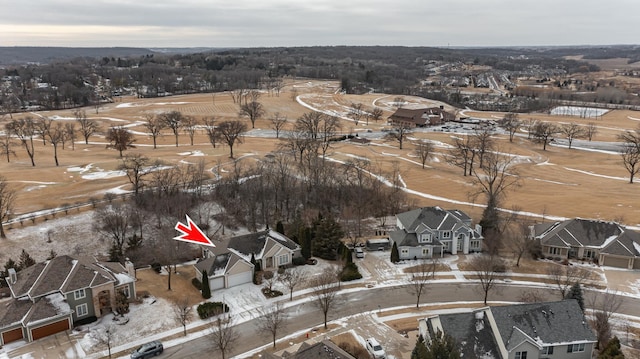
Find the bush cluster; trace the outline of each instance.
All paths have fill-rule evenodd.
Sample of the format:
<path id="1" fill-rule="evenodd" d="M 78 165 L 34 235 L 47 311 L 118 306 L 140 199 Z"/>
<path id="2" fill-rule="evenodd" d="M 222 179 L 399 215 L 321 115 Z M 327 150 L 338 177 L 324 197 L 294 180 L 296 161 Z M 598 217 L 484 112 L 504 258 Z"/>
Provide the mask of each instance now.
<path id="1" fill-rule="evenodd" d="M 229 307 L 225 304 L 221 302 L 206 302 L 199 305 L 197 309 L 198 314 L 201 319 L 206 319 L 213 316 L 229 311 Z"/>
<path id="2" fill-rule="evenodd" d="M 200 291 L 202 291 L 202 282 L 196 278 L 194 277 L 192 280 L 192 285 Z"/>
<path id="3" fill-rule="evenodd" d="M 359 279 L 363 278 L 356 264 L 354 263 L 348 263 L 343 269 L 341 275 L 340 280 L 345 282 Z"/>

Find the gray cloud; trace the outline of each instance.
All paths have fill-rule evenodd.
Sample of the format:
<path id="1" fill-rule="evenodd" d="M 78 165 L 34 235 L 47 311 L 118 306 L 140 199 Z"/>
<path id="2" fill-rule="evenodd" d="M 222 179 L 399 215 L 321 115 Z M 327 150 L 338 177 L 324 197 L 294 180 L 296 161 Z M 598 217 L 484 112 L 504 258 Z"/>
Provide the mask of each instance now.
<path id="1" fill-rule="evenodd" d="M 0 46 L 32 45 L 69 46 L 120 46 L 177 47 L 200 46 L 221 47 L 339 45 L 476 46 L 603 44 L 637 43 L 635 23 L 640 4 L 634 0 L 517 0 L 462 0 L 432 1 L 399 0 L 394 2 L 375 0 L 317 0 L 309 3 L 296 0 L 247 0 L 225 1 L 189 0 L 185 1 L 165 0 L 116 0 L 112 1 L 96 0 L 33 0 L 12 3 L 11 10 L 0 13 Z"/>

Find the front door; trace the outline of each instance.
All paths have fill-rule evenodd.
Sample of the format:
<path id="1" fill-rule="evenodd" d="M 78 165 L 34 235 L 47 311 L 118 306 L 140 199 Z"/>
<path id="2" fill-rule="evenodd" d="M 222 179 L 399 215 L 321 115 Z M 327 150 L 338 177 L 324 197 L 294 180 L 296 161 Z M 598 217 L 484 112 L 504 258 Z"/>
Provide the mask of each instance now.
<path id="1" fill-rule="evenodd" d="M 102 290 L 98 295 L 99 302 L 100 308 L 99 308 L 101 316 L 111 312 L 112 311 L 111 298 L 110 291 L 106 290 Z"/>

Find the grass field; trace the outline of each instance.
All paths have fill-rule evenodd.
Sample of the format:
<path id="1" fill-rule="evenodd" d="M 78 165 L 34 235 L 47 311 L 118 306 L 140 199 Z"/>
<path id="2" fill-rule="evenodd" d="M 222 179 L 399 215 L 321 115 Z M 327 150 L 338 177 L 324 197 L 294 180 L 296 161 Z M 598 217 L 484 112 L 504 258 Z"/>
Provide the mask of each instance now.
<path id="1" fill-rule="evenodd" d="M 640 206 L 637 200 L 637 184 L 629 184 L 627 173 L 618 154 L 550 146 L 544 152 L 541 145 L 532 143 L 523 134 L 510 143 L 504 135 L 495 135 L 501 151 L 519 155 L 517 170 L 522 185 L 508 195 L 501 207 L 506 208 L 516 207 L 523 211 L 538 215 L 538 221 L 551 216 L 594 218 L 619 221 L 629 225 L 638 225 L 640 221 Z M 69 145 L 59 152 L 60 167 L 54 165 L 52 148 L 36 141 L 35 167 L 31 166 L 24 149 L 16 145 L 17 157 L 11 158 L 11 163 L 0 162 L 0 171 L 17 191 L 16 214 L 88 201 L 90 197 L 101 198 L 108 192 L 121 192 L 130 188 L 126 177 L 116 171 L 121 161 L 116 151 L 107 149 L 104 136 L 93 136 L 88 145 L 78 140 L 73 151 Z M 204 132 L 198 133 L 192 147 L 186 134 L 181 134 L 179 147 L 175 147 L 173 135 L 167 132 L 158 141 L 158 148 L 153 150 L 151 137 L 144 134 L 145 130 L 141 123 L 147 114 L 174 110 L 197 117 L 214 116 L 219 119 L 238 119 L 238 107 L 228 94 L 220 93 L 149 99 L 124 98 L 100 108 L 97 114 L 93 108 L 85 108 L 88 117 L 98 120 L 104 130 L 113 125 L 126 125 L 137 134 L 136 148 L 126 151 L 160 159 L 171 166 L 204 160 L 208 169 L 220 165 L 224 168 L 230 165 L 228 148 L 220 146 L 214 149 L 208 142 Z M 419 205 L 439 205 L 446 208 L 456 207 L 469 212 L 476 220 L 480 216 L 484 199 L 471 196 L 474 191 L 471 177 L 463 177 L 461 169 L 448 165 L 443 157 L 454 134 L 438 132 L 416 132 L 409 135 L 412 140 L 426 138 L 437 142 L 436 152 L 424 170 L 412 151 L 410 142 L 400 151 L 397 143 L 374 140 L 368 146 L 347 142 L 337 143 L 328 153 L 333 159 L 344 160 L 357 156 L 366 157 L 383 168 L 390 169 L 395 162 L 400 165 L 402 179 Z M 351 102 L 361 102 L 367 110 L 377 106 L 383 109 L 385 119 L 395 110 L 391 104 L 396 95 L 370 94 L 360 96 L 336 94 L 338 82 L 300 80 L 289 84 L 279 96 L 264 94 L 260 99 L 268 113 L 256 123 L 255 129 L 270 129 L 268 117 L 276 112 L 288 117 L 290 127 L 294 120 L 311 109 L 300 104 L 346 116 Z M 559 123 L 576 122 L 580 124 L 595 123 L 599 129 L 593 141 L 615 141 L 617 135 L 626 129 L 635 129 L 640 123 L 640 113 L 615 110 L 596 120 L 543 114 L 522 114 L 520 119 L 532 118 Z M 243 144 L 234 147 L 235 156 L 243 161 L 253 161 L 274 150 L 280 140 L 263 137 L 258 130 L 248 132 Z M 355 133 L 385 128 L 386 123 L 356 123 L 343 118 L 343 133 Z M 27 115 L 52 117 L 58 121 L 74 121 L 71 110 L 13 115 L 17 118 Z M 434 105 L 430 100 L 406 97 L 409 106 Z M 467 115 L 493 119 L 500 118 L 505 114 L 468 112 Z M 292 94 L 293 89 L 300 96 L 297 102 Z M 10 120 L 7 116 L 0 127 Z"/>

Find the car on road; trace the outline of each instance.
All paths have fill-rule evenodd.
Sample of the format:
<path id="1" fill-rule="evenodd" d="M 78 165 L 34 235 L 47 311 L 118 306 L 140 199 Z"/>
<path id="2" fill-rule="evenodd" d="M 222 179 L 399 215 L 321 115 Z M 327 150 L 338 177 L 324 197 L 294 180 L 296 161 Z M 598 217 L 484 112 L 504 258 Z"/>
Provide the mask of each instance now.
<path id="1" fill-rule="evenodd" d="M 368 338 L 366 341 L 366 346 L 368 351 L 370 352 L 374 359 L 384 359 L 386 358 L 386 354 L 382 347 L 377 341 L 375 338 Z"/>
<path id="2" fill-rule="evenodd" d="M 142 345 L 135 350 L 131 354 L 131 359 L 141 359 L 148 358 L 154 356 L 160 355 L 163 351 L 163 345 L 160 341 L 156 340 Z"/>
<path id="3" fill-rule="evenodd" d="M 362 248 L 356 246 L 355 251 L 356 258 L 364 258 L 364 252 Z"/>

